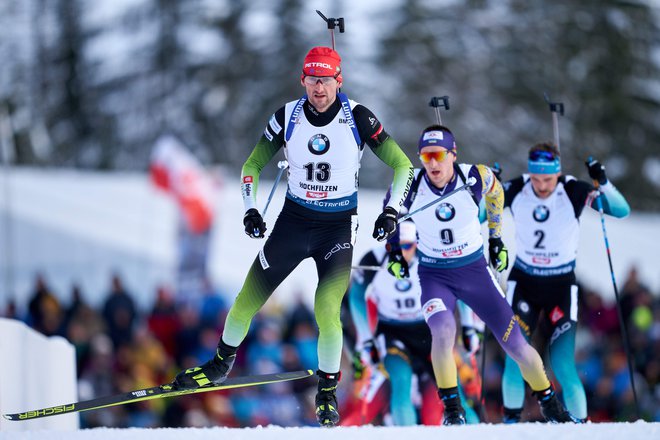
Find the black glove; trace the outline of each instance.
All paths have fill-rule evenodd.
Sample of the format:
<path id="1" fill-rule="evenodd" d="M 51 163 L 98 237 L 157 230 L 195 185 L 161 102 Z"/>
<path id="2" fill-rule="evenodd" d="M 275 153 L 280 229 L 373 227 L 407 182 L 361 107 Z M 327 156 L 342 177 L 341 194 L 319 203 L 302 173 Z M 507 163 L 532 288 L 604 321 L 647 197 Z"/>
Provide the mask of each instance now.
<path id="1" fill-rule="evenodd" d="M 591 179 L 597 181 L 601 185 L 607 184 L 607 179 L 605 171 L 605 167 L 598 161 L 590 157 L 585 163 L 587 167 L 589 175 Z"/>
<path id="2" fill-rule="evenodd" d="M 245 233 L 252 238 L 264 238 L 264 235 L 267 229 L 262 217 L 256 208 L 251 208 L 245 213 L 243 221 L 245 228 Z"/>
<path id="3" fill-rule="evenodd" d="M 379 241 L 385 240 L 391 237 L 396 232 L 398 212 L 394 208 L 387 206 L 375 221 L 374 230 L 372 236 Z"/>
<path id="4" fill-rule="evenodd" d="M 491 264 L 498 272 L 502 272 L 508 268 L 508 251 L 506 247 L 502 241 L 500 237 L 490 237 L 489 240 L 489 255 Z"/>
<path id="5" fill-rule="evenodd" d="M 478 331 L 473 327 L 462 326 L 462 339 L 465 350 L 471 355 L 477 353 L 480 347 L 480 335 Z"/>
<path id="6" fill-rule="evenodd" d="M 408 263 L 403 256 L 401 249 L 397 249 L 389 252 L 388 257 L 388 263 L 387 268 L 389 273 L 399 279 L 409 278 L 409 267 Z"/>

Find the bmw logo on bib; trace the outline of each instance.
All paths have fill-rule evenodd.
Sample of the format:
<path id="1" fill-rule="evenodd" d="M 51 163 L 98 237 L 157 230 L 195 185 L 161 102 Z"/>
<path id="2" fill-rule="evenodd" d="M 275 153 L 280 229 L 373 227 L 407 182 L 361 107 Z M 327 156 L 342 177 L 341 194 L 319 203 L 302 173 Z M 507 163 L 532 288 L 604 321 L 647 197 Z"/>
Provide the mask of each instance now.
<path id="1" fill-rule="evenodd" d="M 436 216 L 440 221 L 445 222 L 452 220 L 455 216 L 455 208 L 451 204 L 447 203 L 442 203 L 435 209 Z"/>
<path id="2" fill-rule="evenodd" d="M 310 138 L 308 144 L 308 148 L 311 153 L 315 155 L 323 155 L 329 150 L 330 144 L 328 137 L 323 134 L 316 134 Z"/>
<path id="3" fill-rule="evenodd" d="M 539 205 L 534 209 L 533 214 L 533 218 L 538 222 L 544 222 L 549 218 L 549 214 L 550 214 L 549 210 L 546 206 L 542 205 Z"/>
<path id="4" fill-rule="evenodd" d="M 401 292 L 406 292 L 411 289 L 412 285 L 412 282 L 408 279 L 402 279 L 396 281 L 395 286 L 396 289 Z"/>

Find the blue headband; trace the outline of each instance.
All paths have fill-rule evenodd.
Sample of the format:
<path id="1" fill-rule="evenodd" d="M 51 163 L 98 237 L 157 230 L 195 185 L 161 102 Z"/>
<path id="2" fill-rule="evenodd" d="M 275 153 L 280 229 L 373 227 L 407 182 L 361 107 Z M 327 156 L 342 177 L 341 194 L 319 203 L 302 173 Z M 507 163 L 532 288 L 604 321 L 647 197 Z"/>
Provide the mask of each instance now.
<path id="1" fill-rule="evenodd" d="M 452 134 L 446 131 L 442 130 L 432 130 L 423 133 L 420 138 L 418 144 L 418 151 L 425 147 L 432 146 L 437 146 L 442 147 L 448 150 L 455 150 L 456 146 L 454 138 Z"/>
<path id="2" fill-rule="evenodd" d="M 559 160 L 560 159 L 556 158 L 552 161 L 538 161 L 528 160 L 528 170 L 530 174 L 555 174 L 561 172 L 561 165 Z"/>

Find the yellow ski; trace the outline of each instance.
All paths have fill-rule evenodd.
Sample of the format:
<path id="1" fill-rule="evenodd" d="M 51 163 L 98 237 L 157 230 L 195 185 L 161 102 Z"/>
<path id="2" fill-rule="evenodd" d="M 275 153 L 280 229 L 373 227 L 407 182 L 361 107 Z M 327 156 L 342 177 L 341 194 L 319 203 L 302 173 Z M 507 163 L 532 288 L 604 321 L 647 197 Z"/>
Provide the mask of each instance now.
<path id="1" fill-rule="evenodd" d="M 101 397 L 89 400 L 11 414 L 2 414 L 6 420 L 19 421 L 70 413 L 94 410 L 114 406 L 149 400 L 236 388 L 269 384 L 306 378 L 314 374 L 312 370 L 303 370 L 301 371 L 247 376 L 229 378 L 221 384 L 216 386 L 207 386 L 195 389 L 177 390 L 170 384 L 166 384 L 115 395 Z"/>

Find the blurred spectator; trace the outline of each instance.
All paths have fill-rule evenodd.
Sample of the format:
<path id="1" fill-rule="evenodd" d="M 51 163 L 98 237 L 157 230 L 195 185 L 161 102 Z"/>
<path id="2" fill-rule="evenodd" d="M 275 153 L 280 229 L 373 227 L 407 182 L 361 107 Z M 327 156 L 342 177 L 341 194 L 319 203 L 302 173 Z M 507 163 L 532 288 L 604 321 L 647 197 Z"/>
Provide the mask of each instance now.
<path id="1" fill-rule="evenodd" d="M 8 302 L 2 316 L 9 319 L 18 319 L 19 317 L 17 306 L 17 305 L 14 299 L 13 298 L 8 301 Z"/>
<path id="2" fill-rule="evenodd" d="M 165 286 L 161 286 L 157 288 L 156 296 L 156 300 L 151 312 L 147 319 L 149 329 L 153 334 L 162 344 L 167 353 L 170 357 L 174 357 L 176 352 L 176 336 L 180 329 L 181 325 L 172 293 Z"/>
<path id="3" fill-rule="evenodd" d="M 285 341 L 290 341 L 294 337 L 293 334 L 297 326 L 302 323 L 309 323 L 312 327 L 316 327 L 316 323 L 313 311 L 305 302 L 303 292 L 296 292 L 294 303 L 287 314 L 286 327 L 283 337 Z"/>
<path id="4" fill-rule="evenodd" d="M 55 335 L 60 333 L 63 317 L 62 309 L 58 300 L 51 292 L 42 274 L 37 274 L 35 281 L 35 289 L 29 303 L 28 310 L 28 324 L 38 331 L 47 336 Z"/>
<path id="5" fill-rule="evenodd" d="M 104 334 L 98 334 L 91 339 L 90 346 L 90 358 L 84 369 L 79 372 L 78 393 L 80 400 L 86 400 L 112 394 L 116 392 L 113 379 L 113 368 L 115 360 L 112 342 L 108 336 Z M 114 417 L 111 413 L 103 410 L 81 413 L 81 428 L 89 428 L 99 426 L 116 426 Z"/>
<path id="6" fill-rule="evenodd" d="M 226 312 L 227 314 L 227 305 L 222 295 L 215 291 L 207 277 L 205 280 L 204 294 L 201 299 L 199 307 L 200 321 L 202 326 L 207 327 L 217 328 L 224 323 Z"/>
<path id="7" fill-rule="evenodd" d="M 606 305 L 601 295 L 591 290 L 580 288 L 581 294 L 579 297 L 582 303 L 578 310 L 581 315 L 579 319 L 583 326 L 590 329 L 600 335 L 605 335 L 619 332 L 619 321 L 615 305 L 614 304 Z"/>
<path id="8" fill-rule="evenodd" d="M 246 359 L 251 373 L 256 373 L 259 362 L 268 362 L 272 363 L 272 371 L 262 371 L 262 373 L 272 372 L 280 370 L 283 362 L 282 335 L 282 328 L 276 320 L 272 319 L 266 319 L 259 322 L 255 327 L 256 331 L 254 340 L 247 348 Z"/>
<path id="9" fill-rule="evenodd" d="M 291 343 L 295 348 L 300 362 L 305 369 L 314 369 L 317 364 L 318 366 L 318 356 L 317 347 L 318 331 L 315 324 L 305 321 L 298 321 L 293 327 L 292 332 Z"/>
<path id="10" fill-rule="evenodd" d="M 215 355 L 217 347 L 217 342 L 220 335 L 216 328 L 206 327 L 202 327 L 198 335 L 198 340 L 196 345 L 196 349 L 192 352 L 192 354 L 196 360 L 194 361 L 197 365 L 201 363 L 206 359 L 212 358 Z"/>
<path id="11" fill-rule="evenodd" d="M 629 270 L 620 293 L 621 297 L 620 301 L 622 313 L 627 323 L 630 316 L 637 303 L 639 296 L 643 295 L 644 291 L 648 292 L 648 288 L 640 282 L 638 270 L 636 266 L 632 266 Z"/>
<path id="12" fill-rule="evenodd" d="M 65 313 L 64 335 L 76 348 L 77 371 L 79 378 L 81 373 L 85 368 L 91 357 L 91 342 L 94 337 L 105 332 L 105 326 L 103 321 L 97 312 L 93 309 L 83 300 L 82 293 L 79 286 L 75 284 L 72 287 L 72 301 Z"/>
<path id="13" fill-rule="evenodd" d="M 73 317 L 77 314 L 83 309 L 88 307 L 85 303 L 82 297 L 82 292 L 80 287 L 77 283 L 73 283 L 71 291 L 71 300 L 69 305 L 66 309 L 64 315 L 64 323 L 65 329 Z"/>
<path id="14" fill-rule="evenodd" d="M 103 316 L 106 322 L 108 329 L 108 333 L 116 349 L 122 345 L 127 344 L 131 341 L 133 333 L 133 328 L 137 315 L 136 308 L 133 299 L 124 288 L 122 281 L 118 274 L 113 274 L 111 282 L 111 288 L 103 307 Z"/>
<path id="15" fill-rule="evenodd" d="M 72 285 L 70 304 L 64 312 L 41 276 L 35 277 L 35 289 L 29 305 L 28 323 L 52 333 L 60 331 L 76 347 L 80 399 L 87 399 L 159 384 L 171 378 L 174 371 L 196 365 L 213 351 L 221 328 L 215 320 L 226 313 L 224 301 L 209 287 L 208 296 L 196 304 L 174 304 L 174 293 L 161 286 L 157 289 L 150 313 L 141 321 L 130 294 L 125 290 L 118 276 L 113 275 L 111 291 L 101 311 L 89 307 L 79 285 Z M 272 424 L 286 426 L 316 426 L 313 401 L 317 383 L 313 378 L 269 386 L 257 386 L 150 401 L 81 413 L 81 427 L 195 427 L 221 426 L 236 427 Z M 580 308 L 581 320 L 576 340 L 576 363 L 587 394 L 589 417 L 594 422 L 633 420 L 635 410 L 615 303 L 593 290 L 583 289 Z M 306 369 L 317 365 L 315 340 L 318 333 L 312 313 L 299 294 L 288 309 L 273 302 L 257 317 L 242 347 L 243 352 L 231 376 Z M 628 329 L 635 371 L 636 389 L 643 417 L 647 420 L 660 421 L 660 390 L 658 386 L 660 371 L 660 303 L 637 278 L 637 272 L 632 270 L 623 284 L 626 300 Z M 487 358 L 484 382 L 486 422 L 500 422 L 503 353 L 491 336 L 486 343 Z M 525 420 L 541 420 L 537 405 L 529 398 L 523 412 Z M 339 393 L 351 390 L 351 375 L 344 374 Z M 17 304 L 7 305 L 7 312 L 16 315 Z M 341 368 L 347 373 L 349 358 Z M 378 420 L 388 420 L 385 414 Z"/>
<path id="16" fill-rule="evenodd" d="M 200 343 L 200 333 L 199 316 L 198 311 L 189 306 L 181 305 L 178 308 L 178 318 L 180 326 L 180 330 L 176 335 L 176 341 L 175 358 L 176 364 L 184 368 L 192 367 L 196 365 L 197 360 L 194 355 Z"/>

